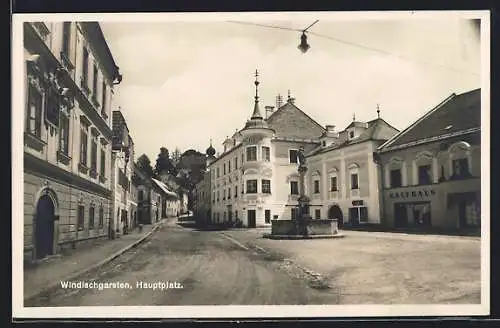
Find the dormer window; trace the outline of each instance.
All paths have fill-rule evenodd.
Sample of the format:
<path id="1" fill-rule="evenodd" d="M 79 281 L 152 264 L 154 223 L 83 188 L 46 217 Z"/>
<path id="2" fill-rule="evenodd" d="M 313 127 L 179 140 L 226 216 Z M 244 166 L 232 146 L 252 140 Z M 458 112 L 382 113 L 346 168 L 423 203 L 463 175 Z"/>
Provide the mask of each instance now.
<path id="1" fill-rule="evenodd" d="M 326 146 L 326 142 L 324 139 L 322 142 L 322 146 L 325 147 Z"/>
<path id="2" fill-rule="evenodd" d="M 349 133 L 349 137 L 350 139 L 354 138 L 354 131 L 350 131 Z"/>

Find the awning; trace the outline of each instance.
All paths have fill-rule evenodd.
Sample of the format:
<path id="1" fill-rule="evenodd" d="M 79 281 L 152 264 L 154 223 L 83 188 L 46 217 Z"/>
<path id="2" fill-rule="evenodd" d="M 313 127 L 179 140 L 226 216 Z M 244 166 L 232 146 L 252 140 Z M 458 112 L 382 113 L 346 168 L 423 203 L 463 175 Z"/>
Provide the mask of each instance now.
<path id="1" fill-rule="evenodd" d="M 167 186 L 162 182 L 156 179 L 152 178 L 152 181 L 168 196 L 169 196 L 173 197 L 178 198 L 178 195 L 175 193 L 169 190 Z"/>

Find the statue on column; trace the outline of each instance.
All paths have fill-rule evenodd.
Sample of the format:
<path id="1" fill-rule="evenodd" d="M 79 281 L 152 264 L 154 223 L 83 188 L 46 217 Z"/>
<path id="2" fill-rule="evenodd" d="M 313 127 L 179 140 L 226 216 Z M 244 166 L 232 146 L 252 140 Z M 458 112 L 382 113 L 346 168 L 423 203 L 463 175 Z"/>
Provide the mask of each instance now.
<path id="1" fill-rule="evenodd" d="M 303 235 L 306 237 L 308 234 L 307 225 L 308 227 L 308 221 L 310 217 L 309 212 L 309 198 L 305 194 L 305 175 L 307 171 L 306 159 L 304 149 L 305 148 L 301 147 L 300 148 L 297 155 L 299 164 L 298 171 L 300 175 L 300 196 L 298 200 L 299 206 L 299 213 L 297 230 L 298 233 Z"/>

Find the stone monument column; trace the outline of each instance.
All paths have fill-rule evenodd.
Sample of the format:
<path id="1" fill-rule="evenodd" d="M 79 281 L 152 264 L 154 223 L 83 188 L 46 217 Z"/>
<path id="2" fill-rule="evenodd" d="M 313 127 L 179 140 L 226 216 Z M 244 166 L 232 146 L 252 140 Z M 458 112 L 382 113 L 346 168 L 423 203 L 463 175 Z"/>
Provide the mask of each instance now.
<path id="1" fill-rule="evenodd" d="M 309 214 L 309 205 L 310 201 L 309 197 L 305 195 L 305 175 L 308 169 L 306 164 L 306 160 L 304 154 L 304 150 L 305 149 L 301 148 L 298 153 L 299 165 L 298 171 L 300 176 L 299 187 L 300 196 L 298 200 L 299 206 L 299 215 L 297 227 L 297 234 L 302 234 L 305 238 L 308 234 L 308 221 L 312 218 Z"/>

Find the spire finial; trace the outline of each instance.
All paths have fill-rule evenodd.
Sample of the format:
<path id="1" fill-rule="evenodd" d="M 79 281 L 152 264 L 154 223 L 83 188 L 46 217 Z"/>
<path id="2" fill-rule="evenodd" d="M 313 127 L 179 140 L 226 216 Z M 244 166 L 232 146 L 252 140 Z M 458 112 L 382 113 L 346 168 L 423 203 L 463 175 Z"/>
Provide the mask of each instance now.
<path id="1" fill-rule="evenodd" d="M 380 108 L 378 103 L 376 107 L 377 107 L 377 117 L 380 118 Z"/>
<path id="2" fill-rule="evenodd" d="M 210 146 L 212 146 L 212 138 L 210 138 Z"/>
<path id="3" fill-rule="evenodd" d="M 255 91 L 255 101 L 253 115 L 252 113 L 252 118 L 262 118 L 262 116 L 260 112 L 259 105 L 258 106 L 259 101 L 258 90 L 258 86 L 260 83 L 258 80 L 259 74 L 257 69 L 256 68 L 255 75 L 255 82 L 254 82 L 256 90 Z"/>
<path id="4" fill-rule="evenodd" d="M 355 113 L 353 113 L 353 121 L 355 121 Z"/>
<path id="5" fill-rule="evenodd" d="M 286 99 L 290 100 L 291 98 L 291 92 L 289 88 L 288 91 L 288 98 Z"/>

